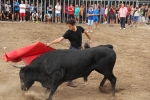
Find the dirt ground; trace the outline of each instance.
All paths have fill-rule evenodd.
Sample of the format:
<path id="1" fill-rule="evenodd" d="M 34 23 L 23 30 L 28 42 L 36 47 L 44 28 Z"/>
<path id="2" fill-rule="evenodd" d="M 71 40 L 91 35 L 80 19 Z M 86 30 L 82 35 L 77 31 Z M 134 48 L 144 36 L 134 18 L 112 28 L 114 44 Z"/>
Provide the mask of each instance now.
<path id="1" fill-rule="evenodd" d="M 91 35 L 93 42 L 93 47 L 102 44 L 112 44 L 117 55 L 117 60 L 113 71 L 115 76 L 117 77 L 116 90 L 116 96 L 112 98 L 111 91 L 111 86 L 109 81 L 106 81 L 105 85 L 100 92 L 98 88 L 101 80 L 104 76 L 94 71 L 90 74 L 89 78 L 87 83 L 83 82 L 83 79 L 81 78 L 74 80 L 74 82 L 77 86 L 76 88 L 68 87 L 65 82 L 58 88 L 53 97 L 53 100 L 150 100 L 150 41 L 150 26 L 140 26 L 136 28 L 134 27 L 131 28 L 127 26 L 125 30 L 120 30 L 118 24 L 113 27 L 109 27 L 109 25 L 104 25 L 100 24 L 96 30 L 92 33 L 88 33 Z M 21 90 L 20 85 L 19 73 L 19 69 L 11 67 L 10 62 L 6 62 L 2 59 L 2 55 L 8 52 L 31 44 L 39 41 L 45 43 L 49 42 L 63 35 L 67 28 L 66 24 L 60 24 L 55 26 L 51 24 L 39 23 L 37 24 L 28 22 L 24 23 L 14 22 L 0 22 L 0 57 L 1 55 L 0 64 L 0 100 L 44 100 L 49 96 L 44 94 L 45 88 L 42 87 L 40 83 L 36 82 L 30 89 L 29 91 L 25 92 Z M 61 43 L 51 46 L 57 49 L 68 49 L 69 45 L 68 41 L 64 39 Z M 83 44 L 89 40 L 87 38 L 83 33 Z M 87 24 L 78 24 L 80 25 L 87 29 Z M 23 64 L 23 62 L 19 62 L 18 64 Z"/>

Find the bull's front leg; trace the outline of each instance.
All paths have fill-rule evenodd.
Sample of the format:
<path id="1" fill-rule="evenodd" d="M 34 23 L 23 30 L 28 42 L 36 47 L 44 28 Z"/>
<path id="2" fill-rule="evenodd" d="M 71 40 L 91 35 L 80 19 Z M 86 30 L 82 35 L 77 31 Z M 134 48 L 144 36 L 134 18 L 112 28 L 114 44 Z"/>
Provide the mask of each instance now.
<path id="1" fill-rule="evenodd" d="M 62 73 L 62 70 L 59 70 L 55 71 L 52 75 L 52 81 L 50 91 L 49 97 L 45 100 L 52 100 L 52 98 L 55 92 L 58 87 L 62 82 L 63 76 L 64 78 L 64 73 Z"/>

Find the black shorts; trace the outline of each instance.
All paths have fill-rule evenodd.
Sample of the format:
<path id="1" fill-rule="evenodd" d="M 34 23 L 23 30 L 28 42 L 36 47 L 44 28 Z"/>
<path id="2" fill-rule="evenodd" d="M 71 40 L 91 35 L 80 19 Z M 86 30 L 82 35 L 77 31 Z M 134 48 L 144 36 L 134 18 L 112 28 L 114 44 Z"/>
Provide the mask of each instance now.
<path id="1" fill-rule="evenodd" d="M 19 14 L 19 10 L 14 10 L 14 13 Z"/>
<path id="2" fill-rule="evenodd" d="M 74 20 L 74 15 L 73 14 L 69 14 L 69 19 L 73 18 Z"/>
<path id="3" fill-rule="evenodd" d="M 115 19 L 116 18 L 115 14 L 110 14 L 110 19 Z"/>

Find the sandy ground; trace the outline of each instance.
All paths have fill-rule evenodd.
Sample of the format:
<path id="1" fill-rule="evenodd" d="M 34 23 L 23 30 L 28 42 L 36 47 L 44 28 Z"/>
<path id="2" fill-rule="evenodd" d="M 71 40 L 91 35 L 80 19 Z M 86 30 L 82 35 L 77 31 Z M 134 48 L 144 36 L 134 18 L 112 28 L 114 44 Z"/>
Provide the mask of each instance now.
<path id="1" fill-rule="evenodd" d="M 98 87 L 103 77 L 104 76 L 97 73 L 93 71 L 89 77 L 87 83 L 84 83 L 82 78 L 74 80 L 74 81 L 77 86 L 76 88 L 72 88 L 65 85 L 68 83 L 64 83 L 58 88 L 53 97 L 53 100 L 150 100 L 149 95 L 150 97 L 150 26 L 140 26 L 136 28 L 135 27 L 131 28 L 127 26 L 126 30 L 120 30 L 118 24 L 113 27 L 109 27 L 109 25 L 99 25 L 97 29 L 94 32 L 90 34 L 93 40 L 93 47 L 102 44 L 112 44 L 117 54 L 117 60 L 114 69 L 114 73 L 117 78 L 116 89 L 116 96 L 112 97 L 111 93 L 111 89 L 110 82 L 106 81 L 104 88 L 100 91 L 99 91 Z M 0 100 L 44 100 L 49 96 L 44 94 L 45 89 L 41 85 L 41 84 L 37 82 L 31 87 L 29 91 L 25 92 L 21 90 L 20 85 L 19 73 L 19 69 L 11 67 L 10 64 L 11 62 L 6 63 L 2 58 L 2 55 L 7 52 L 14 50 L 18 48 L 26 46 L 39 41 L 46 43 L 51 41 L 56 38 L 62 36 L 67 28 L 65 24 L 60 24 L 55 26 L 51 24 L 40 23 L 36 24 L 27 22 L 26 23 L 10 22 L 0 22 L 0 57 L 1 55 L 0 64 Z M 57 49 L 66 49 L 70 46 L 67 40 L 65 40 L 60 43 L 52 46 Z M 89 40 L 87 38 L 83 33 L 83 44 Z M 87 29 L 87 24 L 79 24 L 82 26 Z M 24 62 L 20 62 L 16 64 L 19 64 Z"/>

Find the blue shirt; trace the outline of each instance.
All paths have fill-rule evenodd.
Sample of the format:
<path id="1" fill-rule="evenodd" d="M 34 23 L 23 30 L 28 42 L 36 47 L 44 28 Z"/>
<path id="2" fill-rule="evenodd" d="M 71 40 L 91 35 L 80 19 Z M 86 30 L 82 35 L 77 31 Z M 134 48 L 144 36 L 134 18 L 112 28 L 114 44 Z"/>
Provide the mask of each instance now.
<path id="1" fill-rule="evenodd" d="M 15 2 L 14 6 L 15 8 L 14 9 L 15 11 L 20 10 L 19 4 L 20 5 L 18 2 Z"/>
<path id="2" fill-rule="evenodd" d="M 88 16 L 88 20 L 93 20 L 93 16 Z M 94 14 L 94 12 L 92 11 L 88 11 L 88 14 Z"/>
<path id="3" fill-rule="evenodd" d="M 78 6 L 77 8 L 75 8 L 74 16 L 75 15 L 79 15 L 80 9 Z"/>
<path id="4" fill-rule="evenodd" d="M 34 10 L 34 6 L 30 6 L 30 12 L 32 12 L 33 14 Z"/>
<path id="5" fill-rule="evenodd" d="M 98 9 L 94 9 L 93 12 L 95 14 L 99 14 L 99 10 Z M 93 17 L 94 19 L 98 19 L 98 16 L 100 15 L 94 15 Z"/>

